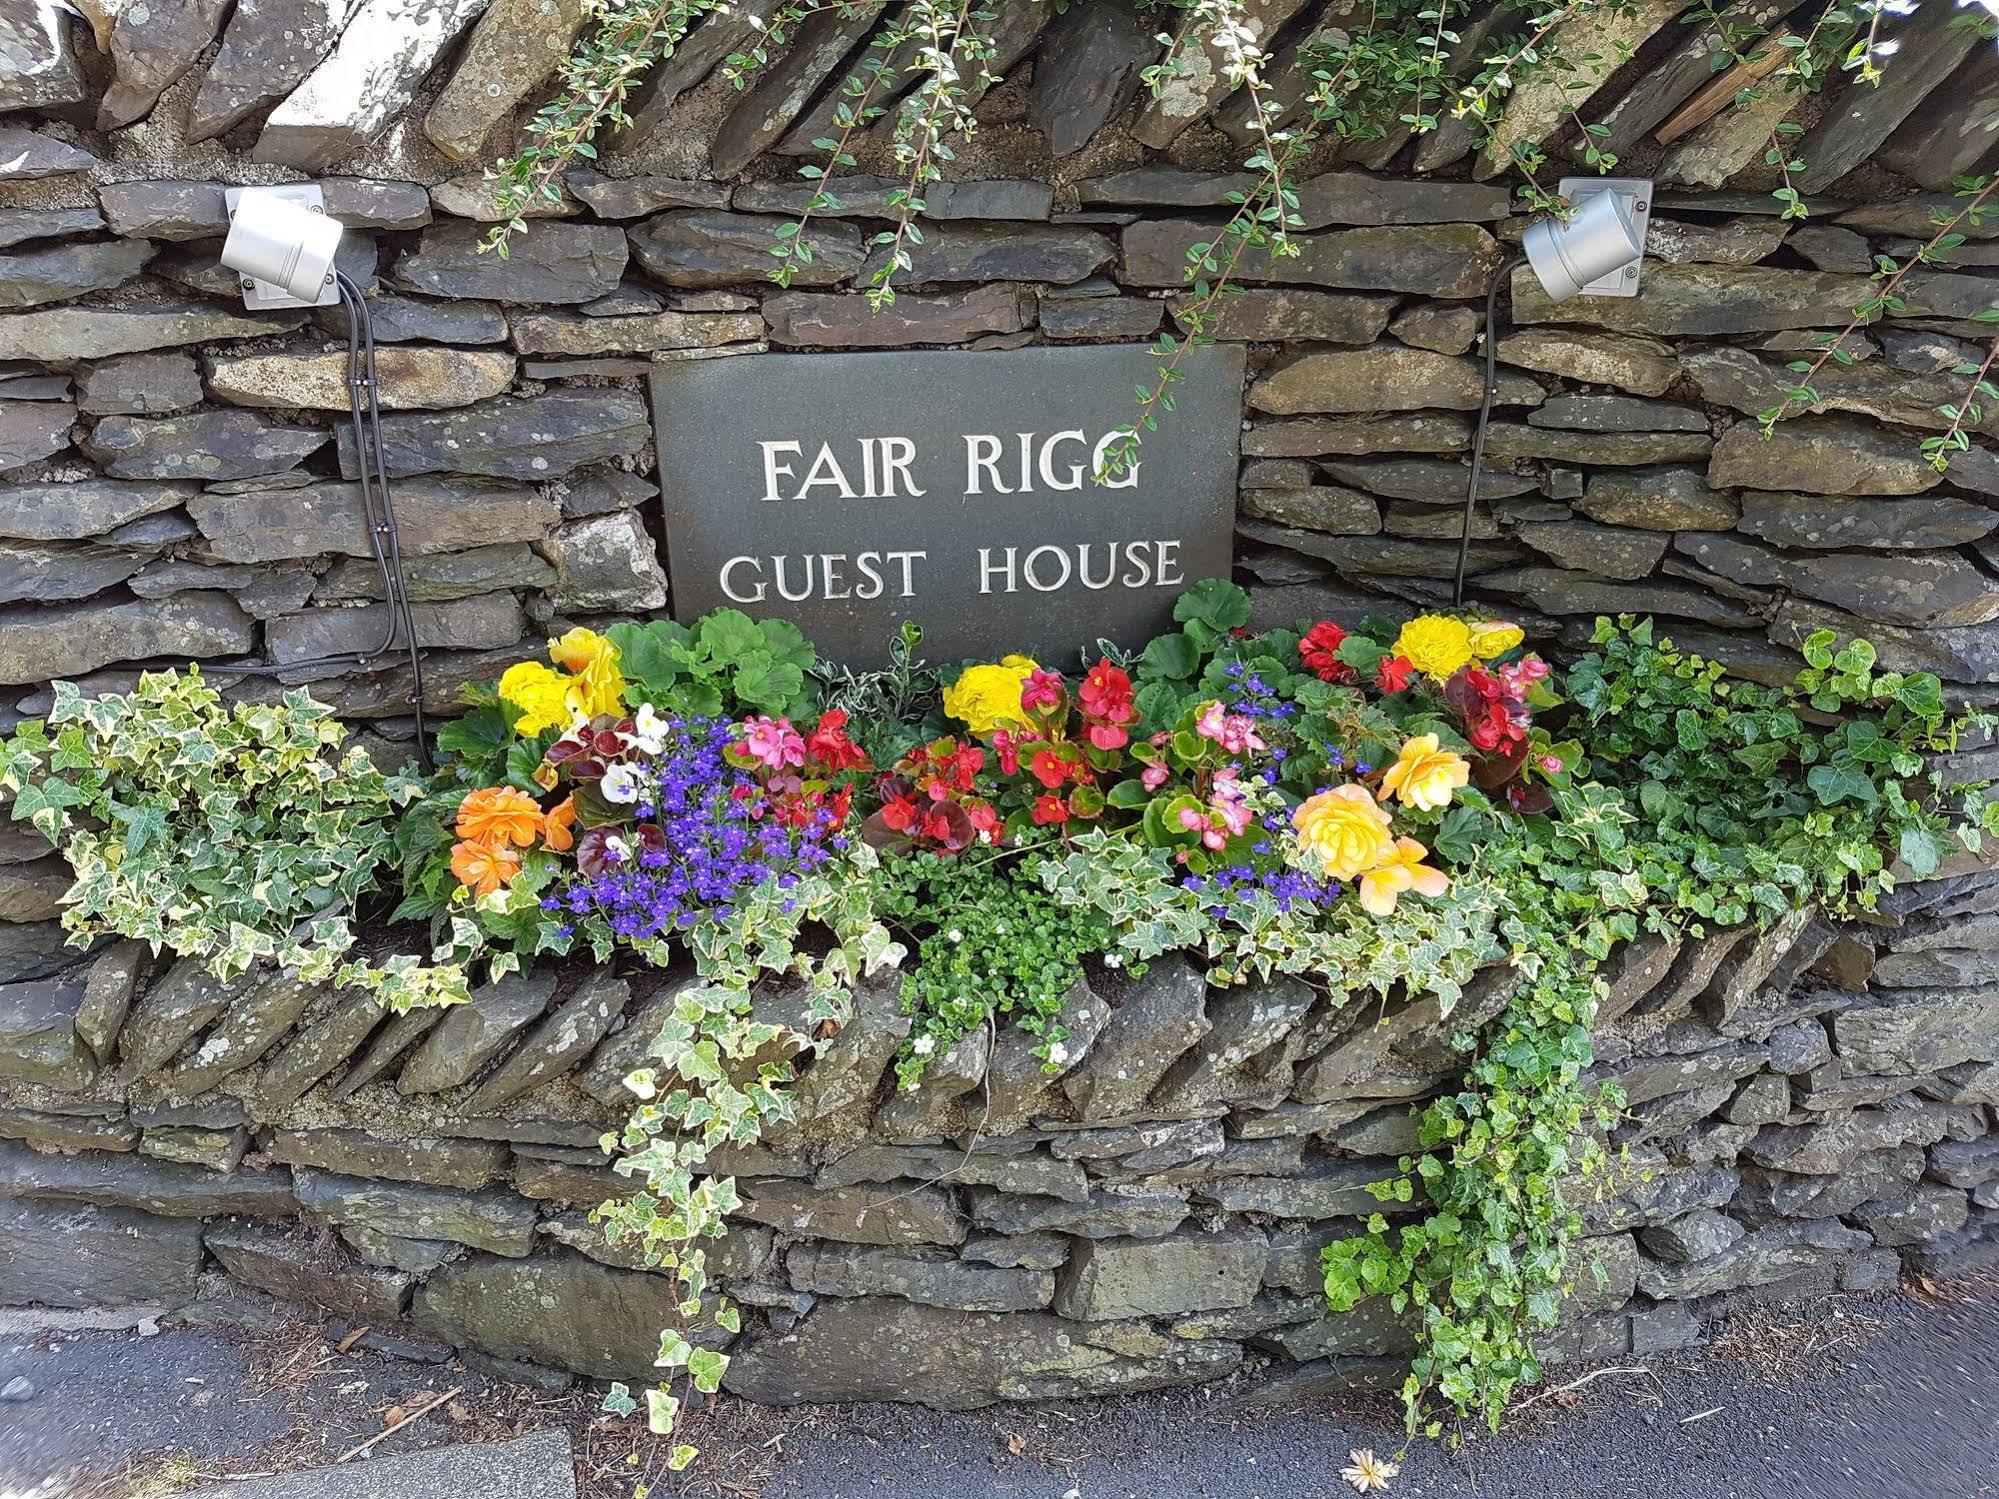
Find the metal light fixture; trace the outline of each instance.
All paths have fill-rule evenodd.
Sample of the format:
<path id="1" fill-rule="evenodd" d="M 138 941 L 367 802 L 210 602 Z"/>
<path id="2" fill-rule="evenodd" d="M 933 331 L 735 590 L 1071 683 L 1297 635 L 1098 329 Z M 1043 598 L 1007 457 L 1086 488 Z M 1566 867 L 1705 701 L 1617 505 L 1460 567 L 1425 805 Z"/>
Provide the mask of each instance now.
<path id="1" fill-rule="evenodd" d="M 1651 183 L 1645 179 L 1564 178 L 1559 191 L 1575 208 L 1566 219 L 1547 217 L 1529 226 L 1523 238 L 1523 253 L 1501 264 L 1486 295 L 1483 328 L 1484 384 L 1473 449 L 1453 585 L 1452 603 L 1463 604 L 1468 558 L 1490 411 L 1497 393 L 1495 316 L 1498 293 L 1519 266 L 1529 265 L 1546 296 L 1558 302 L 1579 295 L 1636 296 L 1650 208 Z"/>
<path id="2" fill-rule="evenodd" d="M 325 666 L 374 670 L 402 637 L 412 673 L 411 697 L 419 754 L 426 769 L 432 765 L 424 726 L 422 663 L 402 564 L 380 421 L 374 339 L 368 307 L 359 287 L 334 264 L 344 226 L 323 211 L 317 186 L 291 184 L 283 187 L 230 189 L 226 197 L 231 222 L 221 255 L 222 264 L 242 277 L 246 307 L 344 305 L 347 315 L 347 370 L 355 468 L 369 544 L 379 568 L 388 620 L 382 641 L 373 650 L 330 654 L 282 664 L 256 664 L 211 668 L 238 674 L 281 676 Z"/>

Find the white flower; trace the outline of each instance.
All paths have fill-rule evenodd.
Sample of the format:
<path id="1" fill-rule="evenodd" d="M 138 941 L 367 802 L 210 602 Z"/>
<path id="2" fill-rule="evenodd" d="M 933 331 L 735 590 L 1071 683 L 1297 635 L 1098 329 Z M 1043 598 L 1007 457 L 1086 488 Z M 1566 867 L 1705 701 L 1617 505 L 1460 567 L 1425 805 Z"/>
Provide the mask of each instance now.
<path id="1" fill-rule="evenodd" d="M 1114 969 L 1122 966 L 1121 956 L 1115 953 L 1104 954 L 1103 961 L 1106 966 Z"/>
<path id="2" fill-rule="evenodd" d="M 1399 1473 L 1399 1464 L 1376 1458 L 1371 1449 L 1350 1450 L 1351 1465 L 1341 1470 L 1341 1477 L 1358 1492 L 1364 1494 L 1374 1491 L 1386 1491 L 1390 1479 Z"/>
<path id="3" fill-rule="evenodd" d="M 1051 1045 L 1048 1056 L 1048 1060 L 1051 1064 L 1060 1065 L 1064 1063 L 1070 1058 L 1065 1046 L 1058 1042 Z"/>
<path id="4" fill-rule="evenodd" d="M 666 724 L 655 714 L 651 704 L 642 704 L 637 711 L 634 727 L 629 736 L 631 743 L 643 753 L 649 756 L 657 756 L 663 751 L 667 734 Z"/>
<path id="5" fill-rule="evenodd" d="M 607 801 L 618 804 L 629 804 L 637 800 L 642 790 L 641 776 L 636 767 L 622 764 L 616 764 L 607 768 L 599 784 L 602 795 Z"/>
<path id="6" fill-rule="evenodd" d="M 918 1056 L 927 1056 L 933 1052 L 935 1047 L 935 1038 L 929 1035 L 924 1035 L 917 1038 L 912 1044 L 912 1052 Z"/>
<path id="7" fill-rule="evenodd" d="M 611 863 L 622 863 L 630 857 L 631 851 L 629 843 L 620 836 L 612 835 L 606 839 L 603 850 L 604 858 Z"/>
<path id="8" fill-rule="evenodd" d="M 947 931 L 946 935 L 949 941 L 955 943 L 963 941 L 963 934 L 960 929 L 954 928 Z"/>

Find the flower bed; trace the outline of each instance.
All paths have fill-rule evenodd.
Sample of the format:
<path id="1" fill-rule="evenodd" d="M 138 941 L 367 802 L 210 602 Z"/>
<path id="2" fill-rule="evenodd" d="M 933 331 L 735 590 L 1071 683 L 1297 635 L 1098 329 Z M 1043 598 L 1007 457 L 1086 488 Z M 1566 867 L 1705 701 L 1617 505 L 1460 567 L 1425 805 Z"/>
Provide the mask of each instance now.
<path id="1" fill-rule="evenodd" d="M 1168 954 L 1192 955 L 1213 987 L 1290 974 L 1329 989 L 1327 1012 L 1422 1000 L 1447 1022 L 1475 972 L 1498 964 L 1497 999 L 1459 1036 L 1465 1082 L 1423 1110 L 1418 1146 L 1376 1191 L 1427 1213 L 1329 1246 L 1324 1291 L 1336 1310 L 1382 1295 L 1420 1339 L 1407 1394 L 1497 1416 L 1515 1385 L 1538 1376 L 1534 1336 L 1553 1323 L 1577 1227 L 1562 1182 L 1598 1168 L 1621 1098 L 1586 1081 L 1602 964 L 1621 940 L 1782 916 L 1812 902 L 1870 905 L 1903 871 L 1925 875 L 1996 820 L 1976 790 L 1945 790 L 1923 757 L 1957 735 L 1934 678 L 1875 672 L 1871 650 L 1814 638 L 1795 687 L 1754 688 L 1653 640 L 1648 626 L 1604 624 L 1565 684 L 1506 621 L 1438 614 L 1401 624 L 1319 621 L 1254 633 L 1241 591 L 1209 580 L 1178 601 L 1175 631 L 1069 674 L 1018 656 L 927 675 L 906 638 L 894 670 L 862 677 L 826 672 L 795 628 L 724 611 L 697 621 L 572 630 L 480 691 L 439 735 L 444 767 L 426 782 L 329 759 L 340 732 L 300 694 L 278 707 L 225 706 L 194 677 L 150 677 L 129 697 L 58 695 L 55 715 L 6 741 L 3 784 L 78 871 L 73 930 L 135 934 L 234 972 L 260 956 L 373 989 L 391 1009 L 464 998 L 467 984 L 571 953 L 695 967 L 627 1085 L 640 1102 L 605 1146 L 645 1189 L 596 1210 L 621 1252 L 679 1276 L 681 1318 L 664 1332 L 659 1361 L 709 1391 L 727 1366 L 700 1329 L 736 1330 L 737 1310 L 709 1295 L 702 1247 L 740 1204 L 732 1181 L 703 1162 L 791 1120 L 791 1058 L 838 1035 L 857 983 L 897 967 L 908 1030 L 894 1064 L 899 1089 L 970 1074 L 1015 1026 L 1048 1076 L 1075 1060 L 1072 998 L 1091 960 L 1138 975 Z M 393 895 L 396 922 L 429 921 L 430 949 L 354 959 L 347 914 L 372 892 Z M 246 828 L 258 839 L 259 879 L 216 877 L 216 851 Z M 780 1021 L 756 1001 L 777 981 L 798 998 Z M 673 1428 L 677 1401 L 664 1387 L 650 1397 L 655 1425 Z"/>

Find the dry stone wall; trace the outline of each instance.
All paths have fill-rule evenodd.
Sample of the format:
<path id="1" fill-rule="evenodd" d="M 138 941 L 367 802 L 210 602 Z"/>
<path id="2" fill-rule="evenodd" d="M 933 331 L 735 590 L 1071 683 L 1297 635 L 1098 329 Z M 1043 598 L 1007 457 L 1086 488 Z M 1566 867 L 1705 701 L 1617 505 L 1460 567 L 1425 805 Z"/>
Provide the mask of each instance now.
<path id="1" fill-rule="evenodd" d="M 118 689 L 147 662 L 295 663 L 381 639 L 383 615 L 344 430 L 344 329 L 336 310 L 250 314 L 218 262 L 225 185 L 314 179 L 349 232 L 340 263 L 374 309 L 387 437 L 432 714 L 565 625 L 668 610 L 654 450 L 642 378 L 665 362 L 789 351 L 1147 342 L 1182 316 L 1184 253 L 1225 219 L 1254 122 L 1209 69 L 1142 96 L 1157 21 L 1109 0 L 1068 7 L 1000 0 L 992 72 L 894 309 L 874 316 L 861 293 L 891 190 L 880 128 L 790 290 L 766 281 L 772 232 L 807 196 L 796 175 L 864 43 L 854 20 L 815 15 L 746 91 L 717 71 L 749 38 L 742 16 L 710 16 L 634 99 L 634 121 L 500 259 L 476 249 L 494 208 L 479 167 L 507 151 L 582 19 L 575 0 L 247 0 L 123 8 L 85 3 L 89 26 L 48 3 L 0 14 L 0 728 L 45 709 L 52 677 Z M 1961 699 L 1999 700 L 1999 416 L 1941 477 L 1918 459 L 1999 290 L 1999 220 L 1973 230 L 1818 381 L 1822 404 L 1762 440 L 1752 419 L 1789 384 L 1783 365 L 1847 319 L 1877 254 L 1907 256 L 1960 173 L 1999 165 L 1991 118 L 1999 55 L 1948 29 L 1936 0 L 1886 86 L 1730 109 L 1665 145 L 1660 130 L 1711 77 L 1715 38 L 1659 4 L 1565 25 L 1549 42 L 1580 70 L 1508 101 L 1500 137 L 1575 158 L 1574 110 L 1608 126 L 1602 144 L 1659 181 L 1641 297 L 1552 304 L 1515 274 L 1470 568 L 1475 591 L 1552 642 L 1574 641 L 1598 612 L 1637 611 L 1752 677 L 1790 672 L 1799 638 L 1822 625 L 1872 638 L 1888 665 L 1935 670 Z M 1300 986 L 1217 992 L 1167 963 L 1137 987 L 1094 979 L 1067 1024 L 1096 1044 L 1051 1087 L 1016 1038 L 942 1061 L 915 1095 L 884 1093 L 900 1012 L 886 989 L 804 1074 L 800 1131 L 734 1161 L 750 1204 L 714 1258 L 752 1315 L 730 1377 L 760 1399 L 925 1392 L 948 1405 L 1207 1379 L 1268 1358 L 1298 1387 L 1386 1371 L 1407 1345 L 1375 1315 L 1321 1316 L 1315 1252 L 1375 1206 L 1364 1190 L 1411 1141 L 1410 1107 L 1453 1075 L 1444 1027 L 1418 1006 L 1377 1025 Z M 125 949 L 65 950 L 55 919 L 68 874 L 34 836 L 0 822 L 0 1209 L 9 1235 L 0 1302 L 186 1304 L 216 1275 L 374 1327 L 406 1348 L 456 1348 L 594 1376 L 646 1374 L 669 1287 L 604 1245 L 583 1211 L 620 1185 L 595 1148 L 670 978 L 570 972 L 499 985 L 456 1013 L 383 1019 L 366 1002 L 265 979 L 231 987 Z M 1999 887 L 1970 872 L 1899 894 L 1884 924 L 1838 932 L 1803 915 L 1783 932 L 1628 951 L 1598 1051 L 1633 1096 L 1632 1164 L 1591 1209 L 1591 1258 L 1561 1341 L 1570 1352 L 1641 1352 L 1685 1339 L 1730 1298 L 1869 1284 L 1993 1260 Z M 1445 597 L 1477 396 L 1476 309 L 1524 227 L 1497 160 L 1452 120 L 1321 151 L 1300 181 L 1298 257 L 1248 263 L 1218 335 L 1247 345 L 1238 569 L 1266 620 L 1411 612 Z M 300 683 L 405 748 L 412 681 L 400 669 L 225 681 L 246 696 Z M 1298 43 L 1353 18 L 1353 5 L 1254 3 L 1287 110 L 1306 87 Z M 1776 122 L 1800 125 L 1812 219 L 1776 219 L 1761 157 Z M 1464 23 L 1469 58 L 1498 22 Z"/>
<path id="2" fill-rule="evenodd" d="M 893 977 L 857 992 L 854 1020 L 801 1069 L 798 1123 L 712 1163 L 736 1175 L 744 1204 L 708 1255 L 718 1286 L 747 1309 L 727 1382 L 755 1400 L 916 1399 L 947 1407 L 1187 1384 L 1260 1369 L 1259 1400 L 1399 1378 L 1410 1340 L 1378 1304 L 1339 1317 L 1325 1312 L 1318 1254 L 1384 1208 L 1367 1189 L 1416 1144 L 1414 1109 L 1462 1075 L 1450 1038 L 1504 1001 L 1499 973 L 1487 974 L 1448 1020 L 1427 1004 L 1362 1003 L 1291 980 L 1214 991 L 1187 962 L 1168 958 L 1139 979 L 1097 970 L 1069 998 L 1063 1024 L 1089 1043 L 1056 1075 L 1044 1074 L 1017 1031 L 954 1048 L 913 1092 L 893 1092 L 892 1059 L 907 1029 Z M 220 984 L 194 962 L 156 962 L 122 943 L 61 974 L 0 989 L 0 1305 L 211 1307 L 232 1297 L 273 1297 L 342 1319 L 382 1347 L 434 1360 L 458 1352 L 533 1377 L 646 1378 L 673 1301 L 671 1278 L 606 1240 L 587 1210 L 635 1186 L 610 1168 L 597 1142 L 628 1105 L 623 1084 L 684 977 L 579 968 L 500 980 L 463 1007 L 385 1018 L 369 1000 L 266 976 Z M 1880 919 L 1841 928 L 1803 912 L 1765 933 L 1738 928 L 1681 944 L 1645 939 L 1617 955 L 1598 1040 L 1598 1070 L 1631 1100 L 1609 1177 L 1577 1187 L 1586 1232 L 1553 1356 L 1637 1355 L 1697 1341 L 1704 1322 L 1747 1300 L 1891 1287 L 1906 1270 L 1935 1278 L 1999 1264 L 1999 874 L 1964 863 L 1960 873 L 1895 892 Z M 796 997 L 778 989 L 757 999 L 764 1017 L 787 1020 Z"/>

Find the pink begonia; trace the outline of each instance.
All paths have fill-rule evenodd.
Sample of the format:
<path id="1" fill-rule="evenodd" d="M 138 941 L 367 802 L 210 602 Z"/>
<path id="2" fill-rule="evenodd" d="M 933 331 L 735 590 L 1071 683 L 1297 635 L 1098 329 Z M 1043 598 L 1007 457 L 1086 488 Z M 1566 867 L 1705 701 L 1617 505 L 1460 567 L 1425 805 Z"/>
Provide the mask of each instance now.
<path id="1" fill-rule="evenodd" d="M 1217 776 L 1210 807 L 1214 817 L 1225 827 L 1230 836 L 1239 836 L 1246 831 L 1252 819 L 1252 812 L 1245 793 L 1237 784 L 1233 776 Z"/>
<path id="2" fill-rule="evenodd" d="M 1219 701 L 1212 701 L 1202 705 L 1195 722 L 1195 729 L 1199 735 L 1219 744 L 1230 754 L 1239 755 L 1265 749 L 1266 745 L 1257 732 L 1254 720 L 1245 715 L 1225 713 Z"/>
<path id="3" fill-rule="evenodd" d="M 777 769 L 786 765 L 803 766 L 806 748 L 804 739 L 787 718 L 776 718 L 760 715 L 744 721 L 744 739 L 739 749 L 769 768 Z"/>
<path id="4" fill-rule="evenodd" d="M 1165 764 L 1150 764 L 1141 772 L 1140 779 L 1142 787 L 1148 792 L 1155 792 L 1169 779 L 1171 771 Z"/>

